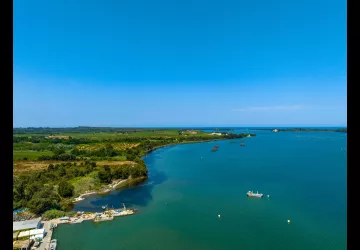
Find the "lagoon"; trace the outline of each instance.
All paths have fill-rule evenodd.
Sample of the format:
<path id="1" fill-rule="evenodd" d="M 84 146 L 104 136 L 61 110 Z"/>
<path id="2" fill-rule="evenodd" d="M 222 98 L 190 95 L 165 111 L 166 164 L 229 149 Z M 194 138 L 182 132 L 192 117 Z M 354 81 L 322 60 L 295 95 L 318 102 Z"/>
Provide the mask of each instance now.
<path id="1" fill-rule="evenodd" d="M 58 239 L 58 250 L 83 249 L 251 249 L 346 249 L 346 218 L 347 202 L 346 198 L 347 134 L 326 132 L 288 132 L 274 133 L 267 131 L 247 131 L 257 133 L 257 137 L 245 138 L 245 147 L 240 147 L 241 139 L 220 141 L 179 145 L 161 148 L 144 157 L 149 170 L 149 179 L 137 186 L 113 192 L 108 195 L 92 195 L 75 205 L 74 210 L 101 211 L 101 206 L 108 204 L 117 208 L 125 203 L 127 207 L 139 209 L 138 213 L 132 216 L 116 218 L 112 221 L 96 224 L 91 221 L 86 221 L 80 224 L 61 225 L 55 231 L 52 237 Z M 245 193 L 250 190 L 265 193 L 262 199 L 248 198 Z M 220 147 L 215 153 L 210 150 L 216 143 Z M 270 193 L 270 198 L 265 197 Z"/>

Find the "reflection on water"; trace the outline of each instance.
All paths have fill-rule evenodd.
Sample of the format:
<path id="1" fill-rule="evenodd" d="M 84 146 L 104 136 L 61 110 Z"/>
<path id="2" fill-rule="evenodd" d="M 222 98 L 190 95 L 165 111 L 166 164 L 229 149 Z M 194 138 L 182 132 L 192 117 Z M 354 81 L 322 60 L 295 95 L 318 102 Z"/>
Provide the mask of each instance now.
<path id="1" fill-rule="evenodd" d="M 108 205 L 111 209 L 112 207 L 117 208 L 122 207 L 122 203 L 125 203 L 126 207 L 131 208 L 145 207 L 152 199 L 152 191 L 155 186 L 162 183 L 167 180 L 165 173 L 156 169 L 152 167 L 156 160 L 161 159 L 159 151 L 158 153 L 152 153 L 157 155 L 154 157 L 150 157 L 144 159 L 147 166 L 149 170 L 149 174 L 148 179 L 137 182 L 133 182 L 127 187 L 117 190 L 111 192 L 106 194 L 96 194 L 87 196 L 85 200 L 80 201 L 73 206 L 73 211 L 82 211 L 97 212 L 102 210 L 101 206 Z"/>

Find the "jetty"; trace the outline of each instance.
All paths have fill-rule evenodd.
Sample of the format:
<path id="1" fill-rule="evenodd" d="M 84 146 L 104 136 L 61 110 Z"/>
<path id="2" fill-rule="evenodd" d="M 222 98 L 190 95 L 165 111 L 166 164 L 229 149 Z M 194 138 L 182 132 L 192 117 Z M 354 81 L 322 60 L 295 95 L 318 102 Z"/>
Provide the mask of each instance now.
<path id="1" fill-rule="evenodd" d="M 46 222 L 49 226 L 49 228 L 51 224 L 56 226 L 51 227 L 52 231 L 58 224 L 74 224 L 81 223 L 86 220 L 92 220 L 95 222 L 107 221 L 112 220 L 115 218 L 113 217 L 122 216 L 126 216 L 135 214 L 138 211 L 135 209 L 128 209 L 126 208 L 124 202 L 123 204 L 123 208 L 121 209 L 109 209 L 106 205 L 106 210 L 102 212 L 90 213 L 88 212 L 86 213 L 82 211 L 78 211 L 74 216 L 70 217 L 64 217 L 56 219 Z"/>
<path id="2" fill-rule="evenodd" d="M 43 224 L 43 228 L 44 228 L 46 233 L 44 238 L 43 238 L 39 247 L 37 248 L 40 250 L 50 249 L 51 240 L 52 238 L 52 234 L 55 227 L 56 229 L 57 224 L 53 223 L 50 221 L 44 221 Z"/>

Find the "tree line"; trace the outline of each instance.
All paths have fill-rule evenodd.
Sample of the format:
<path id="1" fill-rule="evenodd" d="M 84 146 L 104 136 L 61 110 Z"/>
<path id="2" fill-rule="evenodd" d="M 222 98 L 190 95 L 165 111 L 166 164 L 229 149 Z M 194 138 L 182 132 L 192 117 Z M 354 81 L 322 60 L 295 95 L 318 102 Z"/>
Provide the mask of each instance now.
<path id="1" fill-rule="evenodd" d="M 97 166 L 95 161 L 86 161 L 79 164 L 76 162 L 70 162 L 58 164 L 49 164 L 47 169 L 35 173 L 25 174 L 18 176 L 14 176 L 13 181 L 13 209 L 28 207 L 30 211 L 36 214 L 40 214 L 51 209 L 66 210 L 70 203 L 70 199 L 74 194 L 74 187 L 69 181 L 74 178 L 86 176 L 95 171 L 96 175 L 102 184 L 108 184 L 115 179 L 122 179 L 142 177 L 147 177 L 148 171 L 144 162 L 141 160 L 136 162 L 133 166 L 128 165 L 122 166 Z"/>

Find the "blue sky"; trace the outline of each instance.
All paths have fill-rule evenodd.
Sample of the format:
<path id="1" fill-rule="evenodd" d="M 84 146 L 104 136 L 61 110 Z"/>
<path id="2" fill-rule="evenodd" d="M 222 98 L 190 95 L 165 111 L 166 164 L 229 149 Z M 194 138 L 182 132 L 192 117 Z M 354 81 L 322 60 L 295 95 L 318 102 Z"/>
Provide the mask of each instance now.
<path id="1" fill-rule="evenodd" d="M 323 0 L 319 1 L 259 0 L 248 1 L 236 0 L 228 1 L 180 0 L 124 1 L 64 0 L 60 1 L 14 0 L 14 74 L 14 127 L 41 126 L 59 127 L 64 126 L 285 126 L 299 125 L 345 126 L 347 117 L 346 62 L 346 1 Z"/>

